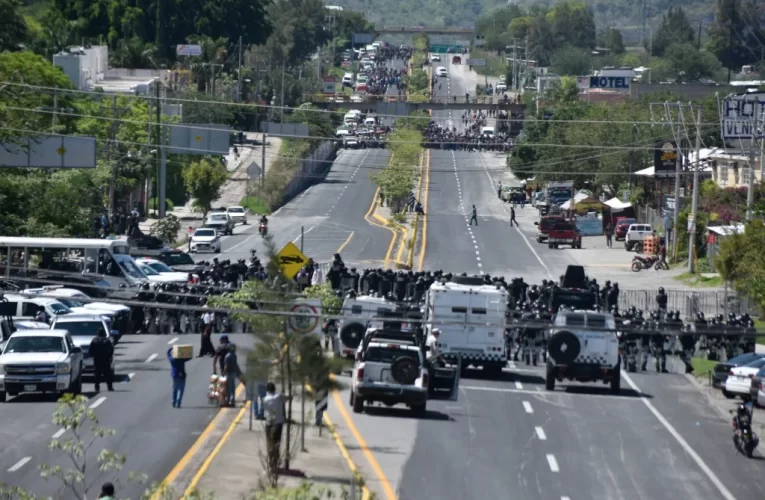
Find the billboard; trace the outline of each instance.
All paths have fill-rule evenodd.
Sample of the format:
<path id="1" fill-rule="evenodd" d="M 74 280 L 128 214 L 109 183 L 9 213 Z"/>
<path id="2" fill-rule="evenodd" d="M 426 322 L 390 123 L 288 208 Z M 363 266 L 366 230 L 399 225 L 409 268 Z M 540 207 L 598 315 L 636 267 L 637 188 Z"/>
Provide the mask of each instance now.
<path id="1" fill-rule="evenodd" d="M 40 136 L 20 138 L 7 143 L 0 143 L 0 168 L 96 168 L 96 137 L 38 135 Z"/>
<path id="2" fill-rule="evenodd" d="M 299 123 L 261 122 L 261 130 L 270 135 L 277 137 L 301 137 L 306 138 L 310 136 L 310 130 L 308 125 Z"/>
<path id="3" fill-rule="evenodd" d="M 180 124 L 176 125 L 165 125 L 169 130 L 169 146 L 167 153 L 180 154 L 211 155 L 209 154 L 227 155 L 229 151 L 230 136 L 231 130 L 228 126 L 212 124 L 204 125 L 197 125 Z"/>
<path id="4" fill-rule="evenodd" d="M 352 35 L 352 45 L 362 45 L 369 44 L 373 43 L 373 35 L 370 33 L 356 33 Z"/>
<path id="5" fill-rule="evenodd" d="M 176 52 L 177 56 L 201 56 L 202 50 L 200 45 L 190 44 L 187 45 L 179 44 L 176 47 Z"/>
<path id="6" fill-rule="evenodd" d="M 678 152 L 676 144 L 674 141 L 662 141 L 657 143 L 654 152 L 654 177 L 658 178 L 675 176 L 678 157 Z"/>
<path id="7" fill-rule="evenodd" d="M 765 93 L 746 94 L 732 95 L 725 99 L 722 105 L 721 134 L 723 139 L 740 139 L 749 140 L 763 137 L 763 125 L 765 121 Z"/>

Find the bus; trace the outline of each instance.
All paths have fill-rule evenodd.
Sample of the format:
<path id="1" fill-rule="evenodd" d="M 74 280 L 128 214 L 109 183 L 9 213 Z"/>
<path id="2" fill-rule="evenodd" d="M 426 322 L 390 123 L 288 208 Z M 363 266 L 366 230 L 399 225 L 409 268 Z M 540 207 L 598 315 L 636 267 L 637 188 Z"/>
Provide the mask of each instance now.
<path id="1" fill-rule="evenodd" d="M 129 252 L 130 248 L 126 240 L 24 237 L 0 237 L 0 275 L 11 281 L 15 278 L 29 278 L 40 281 L 43 286 L 48 281 L 63 281 L 74 284 L 78 283 L 95 285 L 106 290 L 136 290 L 141 283 L 148 282 L 148 278 L 140 269 Z M 26 281 L 21 284 L 25 287 L 31 287 L 30 282 Z"/>

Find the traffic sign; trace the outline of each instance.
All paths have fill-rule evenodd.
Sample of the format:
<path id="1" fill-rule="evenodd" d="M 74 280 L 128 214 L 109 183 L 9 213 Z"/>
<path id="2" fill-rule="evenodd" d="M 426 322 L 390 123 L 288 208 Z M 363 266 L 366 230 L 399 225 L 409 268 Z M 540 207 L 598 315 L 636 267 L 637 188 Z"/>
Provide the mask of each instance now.
<path id="1" fill-rule="evenodd" d="M 485 59 L 468 59 L 466 63 L 470 66 L 484 66 L 487 64 L 486 63 Z"/>
<path id="2" fill-rule="evenodd" d="M 176 47 L 176 54 L 179 56 L 201 56 L 202 52 L 201 46 L 199 45 L 190 44 L 186 45 L 182 44 L 178 44 Z"/>
<path id="3" fill-rule="evenodd" d="M 278 252 L 277 256 L 281 271 L 288 278 L 294 278 L 303 266 L 307 265 L 308 259 L 293 243 L 289 242 Z"/>
<path id="4" fill-rule="evenodd" d="M 288 318 L 288 327 L 290 333 L 305 335 L 306 334 L 321 334 L 321 301 L 317 299 L 315 300 L 303 300 L 293 305 L 290 310 L 291 315 Z"/>

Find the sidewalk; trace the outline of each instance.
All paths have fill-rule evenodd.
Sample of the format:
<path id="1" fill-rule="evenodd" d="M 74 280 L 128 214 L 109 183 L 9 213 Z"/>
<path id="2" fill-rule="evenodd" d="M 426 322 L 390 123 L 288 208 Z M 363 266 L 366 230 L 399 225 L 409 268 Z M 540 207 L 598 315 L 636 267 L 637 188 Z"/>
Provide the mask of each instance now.
<path id="1" fill-rule="evenodd" d="M 263 421 L 253 420 L 251 431 L 249 417 L 250 409 L 249 404 L 243 408 L 219 444 L 210 455 L 200 471 L 201 475 L 196 485 L 192 484 L 203 495 L 213 493 L 217 500 L 235 500 L 253 497 L 266 482 L 264 463 L 266 456 L 266 443 Z M 290 467 L 291 471 L 279 479 L 279 488 L 295 488 L 306 482 L 313 485 L 311 498 L 343 498 L 343 491 L 349 490 L 353 475 L 346 460 L 339 450 L 330 431 L 325 427 L 319 437 L 319 429 L 310 422 L 305 429 L 305 451 L 300 451 L 300 399 L 293 402 L 293 419 L 298 421 L 293 427 L 291 448 L 293 452 Z M 313 420 L 313 404 L 306 403 L 307 420 Z M 287 434 L 285 425 L 282 444 L 283 451 Z M 361 499 L 361 492 L 357 490 L 356 498 Z"/>

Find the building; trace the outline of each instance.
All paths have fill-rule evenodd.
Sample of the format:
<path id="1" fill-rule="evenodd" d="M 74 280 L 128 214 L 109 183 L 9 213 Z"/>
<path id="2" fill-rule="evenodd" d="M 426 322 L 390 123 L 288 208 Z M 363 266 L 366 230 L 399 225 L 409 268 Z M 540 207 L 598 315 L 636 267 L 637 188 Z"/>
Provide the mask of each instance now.
<path id="1" fill-rule="evenodd" d="M 165 88 L 173 82 L 173 72 L 168 70 L 142 69 L 109 68 L 108 47 L 104 46 L 91 46 L 89 47 L 74 47 L 53 56 L 53 64 L 61 68 L 78 90 L 92 90 L 99 89 L 106 93 L 127 93 L 139 95 L 148 95 L 153 92 L 153 84 L 160 80 Z"/>
<path id="2" fill-rule="evenodd" d="M 746 151 L 736 150 L 726 150 L 719 148 L 709 149 L 708 164 L 711 171 L 712 178 L 720 188 L 738 188 L 748 186 L 750 173 L 749 156 Z M 763 174 L 763 159 L 761 155 L 761 149 L 757 147 L 753 166 L 755 182 L 762 182 Z"/>

